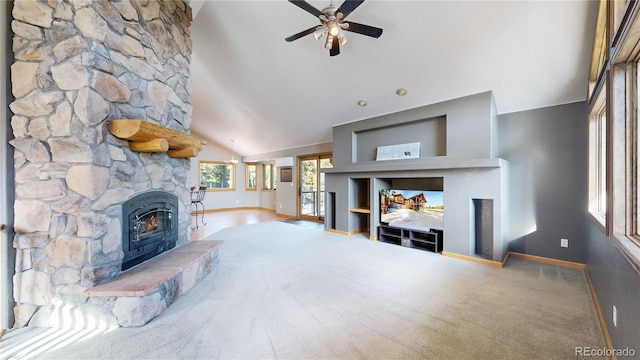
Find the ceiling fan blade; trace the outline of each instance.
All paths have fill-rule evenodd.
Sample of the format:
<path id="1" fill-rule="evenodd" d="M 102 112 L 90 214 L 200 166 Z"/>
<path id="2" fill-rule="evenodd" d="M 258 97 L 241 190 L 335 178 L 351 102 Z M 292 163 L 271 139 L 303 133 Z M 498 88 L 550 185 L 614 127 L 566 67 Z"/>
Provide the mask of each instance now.
<path id="1" fill-rule="evenodd" d="M 289 0 L 289 3 L 290 2 L 302 9 L 317 17 L 318 17 L 323 14 L 320 10 L 314 7 L 305 1 L 303 0 Z"/>
<path id="2" fill-rule="evenodd" d="M 288 42 L 291 42 L 309 34 L 313 33 L 316 30 L 317 26 L 315 26 L 310 28 L 290 36 L 284 39 Z"/>
<path id="3" fill-rule="evenodd" d="M 334 37 L 332 41 L 332 46 L 330 50 L 330 56 L 335 56 L 340 54 L 339 44 L 339 40 L 338 37 Z"/>
<path id="4" fill-rule="evenodd" d="M 364 2 L 364 0 L 346 0 L 340 7 L 336 12 L 338 13 L 342 13 L 343 14 L 343 18 L 345 18 L 354 10 Z"/>
<path id="5" fill-rule="evenodd" d="M 357 23 L 348 21 L 350 22 L 345 22 L 350 25 L 344 30 L 357 33 L 368 36 L 378 38 L 382 35 L 383 29 L 367 25 Z"/>

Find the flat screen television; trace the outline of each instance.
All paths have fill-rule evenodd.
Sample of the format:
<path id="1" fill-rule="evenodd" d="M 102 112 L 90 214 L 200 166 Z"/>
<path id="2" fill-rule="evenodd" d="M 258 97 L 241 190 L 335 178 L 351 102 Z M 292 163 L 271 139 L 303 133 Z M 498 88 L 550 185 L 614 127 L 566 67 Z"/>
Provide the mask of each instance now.
<path id="1" fill-rule="evenodd" d="M 380 222 L 392 226 L 417 230 L 443 230 L 444 202 L 444 196 L 443 191 L 418 190 L 384 189 L 380 191 Z"/>

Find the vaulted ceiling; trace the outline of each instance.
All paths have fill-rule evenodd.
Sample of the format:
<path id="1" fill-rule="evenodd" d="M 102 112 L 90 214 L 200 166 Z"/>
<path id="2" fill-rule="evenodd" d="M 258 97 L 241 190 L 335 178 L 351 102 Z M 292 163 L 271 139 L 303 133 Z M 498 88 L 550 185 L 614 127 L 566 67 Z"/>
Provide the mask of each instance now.
<path id="1" fill-rule="evenodd" d="M 193 117 L 191 129 L 226 147 L 232 147 L 242 155 L 251 155 L 331 141 L 332 126 L 430 104 L 490 90 L 494 93 L 498 113 L 502 114 L 585 100 L 587 91 L 587 80 L 597 7 L 597 1 L 388 1 L 367 0 L 348 16 L 348 20 L 381 28 L 385 31 L 379 39 L 347 32 L 349 42 L 340 48 L 341 55 L 330 57 L 323 40 L 316 41 L 311 34 L 290 43 L 284 38 L 320 23 L 317 18 L 284 0 L 240 1 L 191 1 L 196 14 L 192 28 L 193 52 L 191 68 Z M 318 9 L 326 8 L 330 0 L 308 2 Z M 406 96 L 398 96 L 395 91 L 401 87 L 407 90 Z M 358 106 L 358 100 L 366 100 L 367 106 Z M 334 5 L 340 6 L 343 0 L 335 0 Z"/>

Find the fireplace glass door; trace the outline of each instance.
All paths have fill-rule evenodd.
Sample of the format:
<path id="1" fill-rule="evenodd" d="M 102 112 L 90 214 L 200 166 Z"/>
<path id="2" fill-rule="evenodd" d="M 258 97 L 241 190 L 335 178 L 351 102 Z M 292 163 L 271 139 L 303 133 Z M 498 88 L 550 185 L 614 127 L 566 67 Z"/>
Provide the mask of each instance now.
<path id="1" fill-rule="evenodd" d="M 169 209 L 154 209 L 141 214 L 136 214 L 133 227 L 134 234 L 132 239 L 134 244 L 137 244 L 158 234 L 162 234 L 166 231 L 171 231 L 171 223 L 173 212 Z"/>
<path id="2" fill-rule="evenodd" d="M 124 254 L 122 266 L 123 271 L 175 247 L 178 239 L 178 200 L 175 195 L 165 191 L 149 191 L 127 200 L 123 205 L 123 223 L 122 246 Z"/>

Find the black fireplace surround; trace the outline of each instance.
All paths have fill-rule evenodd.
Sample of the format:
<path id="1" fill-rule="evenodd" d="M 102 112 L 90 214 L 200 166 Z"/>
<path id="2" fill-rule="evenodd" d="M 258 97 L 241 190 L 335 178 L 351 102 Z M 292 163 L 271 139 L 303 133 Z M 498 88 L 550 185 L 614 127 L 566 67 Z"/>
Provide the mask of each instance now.
<path id="1" fill-rule="evenodd" d="M 124 254 L 121 270 L 126 270 L 166 251 L 175 247 L 178 237 L 178 198 L 174 194 L 164 191 L 148 191 L 137 195 L 124 202 L 122 210 L 122 246 Z"/>

